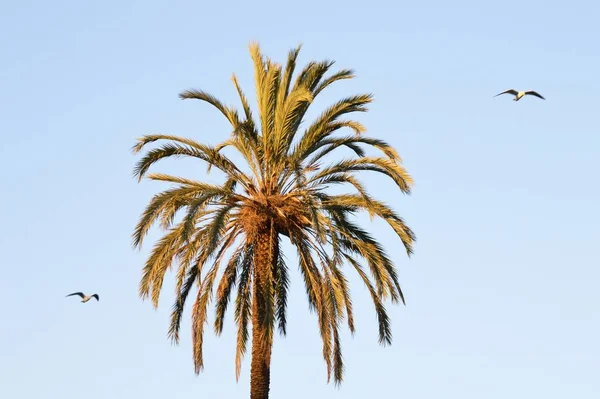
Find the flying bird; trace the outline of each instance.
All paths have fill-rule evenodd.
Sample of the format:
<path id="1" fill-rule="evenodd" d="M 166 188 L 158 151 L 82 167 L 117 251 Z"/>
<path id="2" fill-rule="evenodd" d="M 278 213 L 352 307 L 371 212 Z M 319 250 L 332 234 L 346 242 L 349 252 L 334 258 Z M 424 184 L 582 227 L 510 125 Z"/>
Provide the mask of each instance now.
<path id="1" fill-rule="evenodd" d="M 513 89 L 509 89 L 496 95 L 495 97 L 504 94 L 510 94 L 515 96 L 514 101 L 518 101 L 523 97 L 526 95 L 532 95 L 544 100 L 546 99 L 541 95 L 535 91 L 531 90 L 527 91 L 518 91 Z"/>
<path id="2" fill-rule="evenodd" d="M 65 296 L 67 297 L 77 295 L 81 297 L 82 299 L 82 303 L 88 302 L 90 299 L 94 298 L 98 301 L 99 301 L 99 297 L 98 294 L 94 294 L 89 296 L 85 295 L 81 292 L 76 292 Z"/>

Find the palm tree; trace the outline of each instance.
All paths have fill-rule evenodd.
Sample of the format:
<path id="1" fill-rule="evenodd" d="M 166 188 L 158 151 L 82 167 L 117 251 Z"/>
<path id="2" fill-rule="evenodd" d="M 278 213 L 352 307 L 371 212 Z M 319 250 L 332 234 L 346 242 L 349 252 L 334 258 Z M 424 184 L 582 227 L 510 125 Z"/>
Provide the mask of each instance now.
<path id="1" fill-rule="evenodd" d="M 203 337 L 209 303 L 216 286 L 214 331 L 220 335 L 232 292 L 236 290 L 235 320 L 237 330 L 236 381 L 249 338 L 248 325 L 252 326 L 251 399 L 265 399 L 269 396 L 271 352 L 276 324 L 281 335 L 286 335 L 286 308 L 289 282 L 288 269 L 281 251 L 282 235 L 296 248 L 310 308 L 317 314 L 329 382 L 332 372 L 335 384 L 342 382 L 343 366 L 339 332 L 341 322 L 346 319 L 350 331 L 354 333 L 352 303 L 343 265 L 356 270 L 370 293 L 378 318 L 380 344 L 391 344 L 390 321 L 382 302 L 389 297 L 394 304 L 404 299 L 393 263 L 381 245 L 350 217 L 358 212 L 365 211 L 386 221 L 400 239 L 410 257 L 415 235 L 388 205 L 371 197 L 356 177 L 356 172 L 373 171 L 389 176 L 402 193 L 409 194 L 412 180 L 403 167 L 398 153 L 385 141 L 364 136 L 365 129 L 360 123 L 341 117 L 354 112 L 365 112 L 372 99 L 370 93 L 347 97 L 329 107 L 302 133 L 298 134 L 306 112 L 315 97 L 334 82 L 355 77 L 353 71 L 344 69 L 325 78 L 334 61 L 310 62 L 292 79 L 300 46 L 290 51 L 285 69 L 262 55 L 257 43 L 251 43 L 250 52 L 254 65 L 258 113 L 256 120 L 234 74 L 232 79 L 242 104 L 243 114 L 204 91 L 190 89 L 180 94 L 181 99 L 197 99 L 211 104 L 227 118 L 233 129 L 230 138 L 215 147 L 189 139 L 167 135 L 148 135 L 139 139 L 132 152 L 137 153 L 152 142 L 165 141 L 161 146 L 147 151 L 134 170 L 135 177 L 175 183 L 173 187 L 154 196 L 141 216 L 133 235 L 133 246 L 139 248 L 152 224 L 158 220 L 166 233 L 155 245 L 145 264 L 139 290 L 142 299 L 150 298 L 157 308 L 164 275 L 174 262 L 177 266 L 176 299 L 172 311 L 169 336 L 177 344 L 184 305 L 193 287 L 197 285 L 197 295 L 192 310 L 193 356 L 196 375 L 203 369 Z M 171 157 L 197 158 L 224 173 L 224 184 L 218 185 L 164 174 L 148 173 L 149 168 L 159 160 Z M 342 146 L 353 150 L 353 157 L 322 165 L 323 160 Z M 325 189 L 333 185 L 345 185 L 354 190 L 352 194 L 332 194 Z M 244 160 L 236 164 L 221 151 L 228 146 L 236 150 Z M 380 151 L 379 156 L 366 156 L 363 145 Z M 344 128 L 351 128 L 352 134 L 334 136 Z M 364 265 L 368 266 L 371 277 L 365 272 Z"/>

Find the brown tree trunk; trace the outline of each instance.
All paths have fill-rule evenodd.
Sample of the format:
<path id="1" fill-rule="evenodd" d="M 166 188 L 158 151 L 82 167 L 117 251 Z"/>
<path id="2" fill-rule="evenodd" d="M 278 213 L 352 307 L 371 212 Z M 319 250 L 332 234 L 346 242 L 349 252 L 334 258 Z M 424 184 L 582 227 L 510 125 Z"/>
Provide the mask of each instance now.
<path id="1" fill-rule="evenodd" d="M 252 351 L 250 385 L 250 399 L 268 399 L 269 395 L 270 377 L 270 360 L 268 355 L 269 347 L 262 342 L 262 329 L 256 327 L 259 327 L 259 320 L 256 314 L 260 314 L 260 305 L 258 306 L 253 304 L 253 313 L 252 320 L 253 324 L 252 331 Z"/>
<path id="2" fill-rule="evenodd" d="M 266 308 L 266 300 L 265 295 L 270 295 L 268 276 L 272 269 L 272 264 L 278 249 L 276 240 L 273 239 L 271 226 L 260 229 L 255 242 L 256 244 L 254 258 L 254 274 L 252 308 L 252 351 L 250 383 L 250 399 L 268 399 L 269 395 L 270 377 L 270 364 L 272 340 L 264 340 Z"/>

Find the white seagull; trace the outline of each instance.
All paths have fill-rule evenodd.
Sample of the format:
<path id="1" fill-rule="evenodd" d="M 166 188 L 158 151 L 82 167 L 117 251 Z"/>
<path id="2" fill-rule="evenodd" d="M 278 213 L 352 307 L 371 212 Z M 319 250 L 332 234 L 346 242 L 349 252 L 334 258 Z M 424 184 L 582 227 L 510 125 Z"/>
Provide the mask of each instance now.
<path id="1" fill-rule="evenodd" d="M 515 96 L 514 101 L 519 101 L 520 99 L 526 95 L 532 95 L 544 100 L 546 99 L 541 95 L 535 91 L 531 90 L 527 91 L 518 91 L 513 89 L 509 89 L 496 95 L 495 97 L 504 94 L 511 94 Z"/>
<path id="2" fill-rule="evenodd" d="M 99 301 L 99 297 L 98 294 L 94 294 L 89 296 L 85 295 L 81 292 L 76 292 L 65 296 L 67 297 L 77 295 L 81 297 L 82 299 L 82 303 L 88 302 L 90 299 L 94 298 L 98 301 Z"/>

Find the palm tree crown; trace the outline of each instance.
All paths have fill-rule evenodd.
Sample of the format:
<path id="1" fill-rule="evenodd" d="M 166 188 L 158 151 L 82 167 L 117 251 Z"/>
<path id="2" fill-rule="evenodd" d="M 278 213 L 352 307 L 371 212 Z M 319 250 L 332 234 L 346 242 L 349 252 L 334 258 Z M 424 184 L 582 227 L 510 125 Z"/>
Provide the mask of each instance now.
<path id="1" fill-rule="evenodd" d="M 154 306 L 158 306 L 159 296 L 166 271 L 177 264 L 176 300 L 173 307 L 169 335 L 177 343 L 185 301 L 196 284 L 197 292 L 192 311 L 193 355 L 196 374 L 203 368 L 202 344 L 209 302 L 214 298 L 216 311 L 213 330 L 220 335 L 231 296 L 235 290 L 235 321 L 237 328 L 236 379 L 249 337 L 248 325 L 252 325 L 251 397 L 268 398 L 270 360 L 274 329 L 285 335 L 288 286 L 288 269 L 280 249 L 283 236 L 296 248 L 310 308 L 317 314 L 329 382 L 331 372 L 336 383 L 342 382 L 343 367 L 339 331 L 343 319 L 354 333 L 352 303 L 343 267 L 349 267 L 357 272 L 369 291 L 378 317 L 380 343 L 389 344 L 392 338 L 390 322 L 382 301 L 389 297 L 394 304 L 404 300 L 394 265 L 382 246 L 351 218 L 361 210 L 385 220 L 397 234 L 410 256 L 415 236 L 400 217 L 386 204 L 372 197 L 357 178 L 357 172 L 372 171 L 388 176 L 402 193 L 410 193 L 412 179 L 402 166 L 398 153 L 385 141 L 364 136 L 365 128 L 358 122 L 343 117 L 355 112 L 365 112 L 373 96 L 364 94 L 347 97 L 328 107 L 301 133 L 300 126 L 309 107 L 316 96 L 334 82 L 355 77 L 352 70 L 345 70 L 326 76 L 333 61 L 309 62 L 293 80 L 299 48 L 290 51 L 285 68 L 263 56 L 257 43 L 249 45 L 254 67 L 258 114 L 255 118 L 234 74 L 232 79 L 242 104 L 242 112 L 227 106 L 205 91 L 189 90 L 180 94 L 181 99 L 196 99 L 209 103 L 222 113 L 231 125 L 231 137 L 217 146 L 206 145 L 190 139 L 167 135 L 148 135 L 140 138 L 133 150 L 137 154 L 150 143 L 162 141 L 162 145 L 147 151 L 133 170 L 136 177 L 175 183 L 173 187 L 154 196 L 141 216 L 133 236 L 133 245 L 139 248 L 151 226 L 158 221 L 166 233 L 155 245 L 144 267 L 139 291 L 142 298 L 150 297 Z M 167 157 L 187 157 L 199 159 L 225 173 L 224 183 L 219 185 L 147 171 L 156 162 Z M 323 163 L 341 147 L 351 148 L 353 157 Z M 241 154 L 245 164 L 236 164 L 221 151 L 229 146 Z M 335 184 L 352 188 L 352 194 L 332 194 L 326 190 Z M 379 156 L 366 156 L 365 147 L 373 147 L 379 151 Z M 350 133 L 338 135 L 349 127 Z"/>

